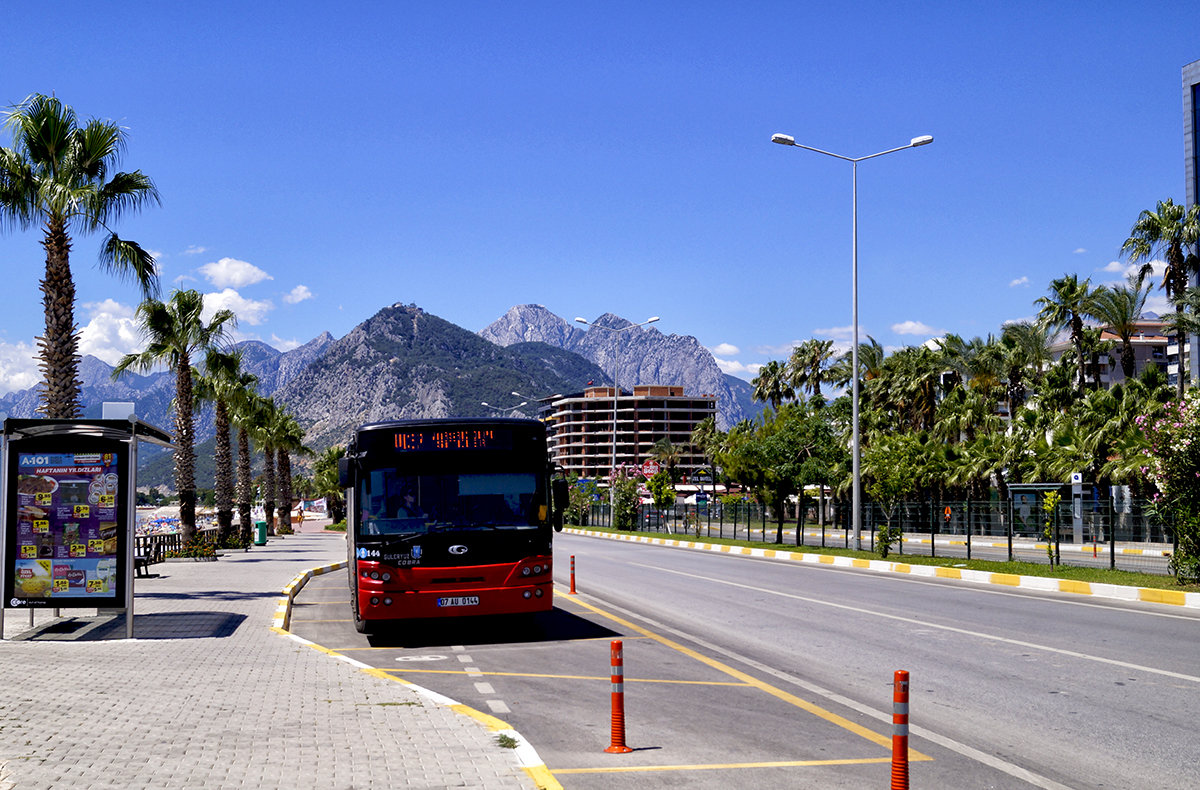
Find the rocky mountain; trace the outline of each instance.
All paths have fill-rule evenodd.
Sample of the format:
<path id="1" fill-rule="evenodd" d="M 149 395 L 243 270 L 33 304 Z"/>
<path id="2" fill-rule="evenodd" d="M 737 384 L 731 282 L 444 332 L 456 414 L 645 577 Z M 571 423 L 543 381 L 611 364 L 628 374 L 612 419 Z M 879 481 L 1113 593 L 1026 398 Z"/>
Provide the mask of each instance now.
<path id="1" fill-rule="evenodd" d="M 245 341 L 236 345 L 243 357 L 243 369 L 255 375 L 258 379 L 258 391 L 266 395 L 271 395 L 288 383 L 313 361 L 322 355 L 327 347 L 334 342 L 334 337 L 326 330 L 312 340 L 290 351 L 282 352 L 267 344 L 260 341 Z"/>
<path id="2" fill-rule="evenodd" d="M 317 448 L 344 442 L 359 424 L 392 419 L 462 416 L 484 416 L 494 412 L 481 404 L 485 401 L 502 408 L 517 405 L 512 392 L 522 392 L 521 401 L 551 393 L 578 390 L 603 374 L 597 368 L 578 356 L 550 344 L 529 342 L 502 347 L 412 305 L 395 304 L 381 311 L 326 347 L 321 355 L 275 393 L 278 400 L 286 403 L 306 430 L 305 444 Z M 531 416 L 535 409 L 526 406 L 523 412 Z"/>
<path id="3" fill-rule="evenodd" d="M 81 399 L 85 418 L 100 418 L 103 402 L 133 402 L 135 413 L 144 421 L 170 432 L 174 425 L 170 406 L 175 394 L 173 376 L 166 371 L 143 376 L 129 371 L 116 381 L 112 379 L 113 366 L 94 356 L 86 355 L 80 361 Z M 243 355 L 243 368 L 258 377 L 260 394 L 270 396 L 318 357 L 335 340 L 327 331 L 294 350 L 282 352 L 260 341 L 244 341 L 235 346 Z M 0 396 L 0 410 L 13 417 L 24 418 L 37 417 L 37 387 Z M 197 439 L 201 442 L 213 435 L 213 417 L 211 409 L 200 406 L 197 411 Z"/>
<path id="4" fill-rule="evenodd" d="M 576 353 L 597 364 L 604 372 L 604 380 L 612 381 L 614 374 L 619 385 L 626 388 L 636 385 L 682 385 L 688 394 L 711 394 L 717 396 L 718 424 L 724 431 L 741 420 L 753 417 L 762 409 L 752 401 L 750 384 L 722 373 L 711 353 L 692 336 L 665 335 L 653 327 L 631 328 L 632 322 L 612 314 L 606 314 L 592 322 L 593 328 L 586 330 L 570 324 L 541 305 L 527 304 L 514 307 L 478 334 L 485 339 L 502 346 L 534 341 L 545 343 Z"/>

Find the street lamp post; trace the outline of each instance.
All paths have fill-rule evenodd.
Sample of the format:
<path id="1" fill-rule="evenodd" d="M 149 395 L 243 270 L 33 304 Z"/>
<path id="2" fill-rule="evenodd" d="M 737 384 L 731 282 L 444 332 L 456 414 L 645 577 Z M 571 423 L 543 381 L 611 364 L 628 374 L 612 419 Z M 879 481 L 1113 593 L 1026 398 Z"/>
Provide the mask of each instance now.
<path id="1" fill-rule="evenodd" d="M 852 318 L 852 520 L 856 550 L 862 550 L 861 525 L 861 458 L 859 402 L 860 392 L 859 381 L 858 263 L 857 214 L 857 167 L 859 162 L 933 142 L 933 136 L 925 135 L 912 138 L 909 144 L 861 157 L 853 158 L 797 143 L 793 136 L 777 133 L 772 136 L 772 142 L 800 148 L 846 161 L 852 164 Z"/>
<path id="2" fill-rule="evenodd" d="M 614 494 L 614 487 L 617 463 L 617 416 L 619 392 L 619 386 L 617 379 L 619 360 L 614 352 L 614 361 L 613 382 L 614 386 L 613 403 L 612 452 L 612 470 L 613 480 L 610 484 L 610 515 L 614 512 L 615 503 Z M 574 321 L 592 328 L 602 329 L 617 334 L 621 332 L 643 326 L 659 321 L 660 317 L 654 316 L 644 321 L 615 329 L 611 327 L 591 323 L 581 317 L 576 317 Z"/>

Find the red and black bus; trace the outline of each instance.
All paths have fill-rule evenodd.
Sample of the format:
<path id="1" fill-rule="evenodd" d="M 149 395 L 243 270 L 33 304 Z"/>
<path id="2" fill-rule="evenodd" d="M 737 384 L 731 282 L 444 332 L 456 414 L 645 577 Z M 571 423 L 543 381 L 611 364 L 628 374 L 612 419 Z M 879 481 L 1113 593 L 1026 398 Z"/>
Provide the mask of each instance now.
<path id="1" fill-rule="evenodd" d="M 347 537 L 352 610 L 357 631 L 368 633 L 387 622 L 410 619 L 542 612 L 552 609 L 552 531 L 560 530 L 567 501 L 566 480 L 553 480 L 544 424 L 532 419 L 436 419 L 374 423 L 358 428 L 338 469 L 347 500 Z"/>

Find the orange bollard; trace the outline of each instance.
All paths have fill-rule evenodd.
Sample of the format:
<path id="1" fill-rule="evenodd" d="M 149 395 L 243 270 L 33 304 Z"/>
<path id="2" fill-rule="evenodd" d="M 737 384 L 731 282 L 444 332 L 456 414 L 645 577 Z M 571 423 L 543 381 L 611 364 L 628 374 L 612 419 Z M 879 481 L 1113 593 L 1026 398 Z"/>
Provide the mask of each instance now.
<path id="1" fill-rule="evenodd" d="M 624 696 L 623 683 L 623 649 L 621 640 L 612 640 L 611 645 L 610 665 L 612 690 L 611 695 L 612 704 L 611 723 L 611 745 L 603 751 L 607 753 L 628 753 L 633 751 L 625 742 Z"/>
<path id="2" fill-rule="evenodd" d="M 908 732 L 909 728 L 909 672 L 897 669 L 894 674 L 892 755 L 891 774 L 891 790 L 909 790 Z"/>
<path id="3" fill-rule="evenodd" d="M 575 555 L 570 555 L 570 586 L 569 595 L 576 595 L 575 576 Z"/>

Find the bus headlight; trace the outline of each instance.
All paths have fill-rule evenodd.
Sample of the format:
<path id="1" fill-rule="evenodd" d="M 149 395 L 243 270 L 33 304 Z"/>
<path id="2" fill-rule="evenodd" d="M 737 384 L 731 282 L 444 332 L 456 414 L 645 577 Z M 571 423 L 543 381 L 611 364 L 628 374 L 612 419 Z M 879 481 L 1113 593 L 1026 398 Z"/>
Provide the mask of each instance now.
<path id="1" fill-rule="evenodd" d="M 389 573 L 384 572 L 382 576 L 382 580 L 386 582 L 391 580 L 391 576 L 390 573 Z"/>
<path id="2" fill-rule="evenodd" d="M 532 595 L 531 591 L 527 590 L 526 589 L 523 593 L 523 598 L 528 599 L 529 599 L 533 596 Z"/>
<path id="3" fill-rule="evenodd" d="M 529 566 L 523 566 L 521 570 L 523 576 L 529 576 L 531 572 L 531 570 Z"/>
<path id="4" fill-rule="evenodd" d="M 371 597 L 370 600 L 371 605 L 378 605 L 380 601 L 381 600 L 377 597 Z"/>

